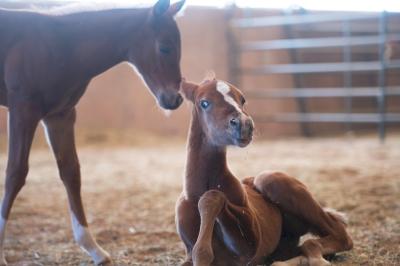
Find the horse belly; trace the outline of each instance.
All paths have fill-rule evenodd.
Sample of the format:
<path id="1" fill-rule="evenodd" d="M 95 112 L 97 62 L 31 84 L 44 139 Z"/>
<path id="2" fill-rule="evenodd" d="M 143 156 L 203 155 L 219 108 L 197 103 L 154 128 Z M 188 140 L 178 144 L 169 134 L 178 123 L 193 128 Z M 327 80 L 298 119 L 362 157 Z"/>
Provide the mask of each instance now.
<path id="1" fill-rule="evenodd" d="M 46 102 L 47 109 L 46 111 L 47 115 L 53 114 L 74 108 L 86 90 L 89 82 L 88 81 L 77 85 L 66 88 L 55 87 L 53 90 L 48 90 L 43 92 L 43 95 Z"/>
<path id="2" fill-rule="evenodd" d="M 245 186 L 248 195 L 248 199 L 254 212 L 260 233 L 259 234 L 260 237 L 256 254 L 255 258 L 261 259 L 271 254 L 275 250 L 278 245 L 281 236 L 282 226 L 282 216 L 278 208 L 273 204 L 267 201 L 263 198 L 261 194 L 249 187 Z"/>

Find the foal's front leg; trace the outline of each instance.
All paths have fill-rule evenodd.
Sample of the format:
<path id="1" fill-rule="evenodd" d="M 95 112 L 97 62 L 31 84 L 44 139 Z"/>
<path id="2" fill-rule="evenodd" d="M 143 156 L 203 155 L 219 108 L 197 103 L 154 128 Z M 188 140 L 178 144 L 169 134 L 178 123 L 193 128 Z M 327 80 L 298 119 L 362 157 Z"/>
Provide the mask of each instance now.
<path id="1" fill-rule="evenodd" d="M 41 111 L 39 107 L 33 103 L 27 101 L 23 102 L 16 101 L 13 97 L 9 97 L 9 112 L 8 133 L 9 141 L 7 170 L 6 171 L 5 190 L 1 206 L 0 229 L 0 265 L 7 265 L 3 252 L 3 245 L 7 221 L 14 201 L 20 191 L 24 185 L 28 171 L 28 164 L 30 151 L 32 142 L 37 125 L 41 118 Z"/>
<path id="2" fill-rule="evenodd" d="M 201 220 L 200 225 L 200 229 L 198 237 L 196 243 L 193 248 L 192 253 L 192 258 L 194 266 L 206 266 L 210 265 L 214 259 L 214 253 L 212 247 L 212 241 L 215 222 L 217 217 L 220 213 L 224 205 L 226 200 L 224 195 L 220 191 L 214 190 L 210 190 L 205 193 L 200 199 L 198 203 L 198 207 L 200 215 Z"/>
<path id="3" fill-rule="evenodd" d="M 89 230 L 82 203 L 81 195 L 80 191 L 81 187 L 81 181 L 80 168 L 75 146 L 74 131 L 74 125 L 76 116 L 75 109 L 68 112 L 45 118 L 44 123 L 47 138 L 57 161 L 60 176 L 64 184 L 67 191 L 69 201 L 71 216 L 74 238 L 81 248 L 91 256 L 96 265 L 108 263 L 111 263 L 110 255 L 99 246 L 93 237 Z"/>
<path id="4" fill-rule="evenodd" d="M 199 265 L 203 266 L 210 265 L 214 259 L 214 253 L 212 243 L 215 222 L 218 224 L 222 234 L 222 240 L 226 248 L 231 252 L 231 257 L 234 253 L 239 257 L 246 257 L 250 259 L 254 254 L 255 248 L 255 242 L 254 234 L 252 230 L 251 217 L 246 214 L 245 207 L 239 207 L 234 205 L 229 202 L 224 193 L 218 190 L 209 190 L 199 199 L 198 207 L 201 219 L 200 232 L 196 243 L 193 249 L 192 254 L 194 265 Z M 224 258 L 224 263 L 227 258 Z"/>

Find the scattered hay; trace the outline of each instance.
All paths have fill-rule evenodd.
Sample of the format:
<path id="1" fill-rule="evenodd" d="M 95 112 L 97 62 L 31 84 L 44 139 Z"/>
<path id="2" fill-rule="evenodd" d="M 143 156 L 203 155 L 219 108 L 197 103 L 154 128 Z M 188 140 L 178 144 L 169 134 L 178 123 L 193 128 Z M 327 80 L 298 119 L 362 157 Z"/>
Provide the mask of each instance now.
<path id="1" fill-rule="evenodd" d="M 240 177 L 255 175 L 266 168 L 282 170 L 302 180 L 323 204 L 346 213 L 349 217 L 349 230 L 354 239 L 354 250 L 335 256 L 333 263 L 337 265 L 400 265 L 400 197 L 400 139 L 396 137 L 381 147 L 376 138 L 363 138 L 352 141 L 336 139 L 297 140 L 256 142 L 246 149 L 232 149 L 229 154 L 231 169 Z M 180 192 L 185 158 L 185 146 L 183 141 L 172 145 L 162 145 L 162 149 L 154 145 L 128 147 L 98 146 L 81 147 L 80 152 L 83 180 L 83 196 L 91 228 L 100 244 L 111 253 L 117 265 L 176 265 L 182 262 L 184 254 L 183 246 L 175 232 L 174 217 L 174 203 Z M 31 157 L 31 169 L 26 186 L 15 203 L 9 224 L 5 247 L 6 256 L 11 265 L 91 265 L 90 259 L 75 245 L 72 239 L 65 192 L 61 182 L 57 176 L 56 164 L 50 152 L 44 149 L 35 149 Z M 0 155 L 0 172 L 4 173 L 6 158 L 3 151 Z"/>

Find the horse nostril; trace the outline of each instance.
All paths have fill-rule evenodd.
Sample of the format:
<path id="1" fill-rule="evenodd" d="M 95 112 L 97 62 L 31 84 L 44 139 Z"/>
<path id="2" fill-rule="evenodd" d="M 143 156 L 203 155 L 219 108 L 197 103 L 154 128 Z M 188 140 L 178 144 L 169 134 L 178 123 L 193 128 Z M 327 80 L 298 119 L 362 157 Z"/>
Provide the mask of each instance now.
<path id="1" fill-rule="evenodd" d="M 176 101 L 176 105 L 179 106 L 183 101 L 183 97 L 179 94 Z"/>
<path id="2" fill-rule="evenodd" d="M 254 129 L 254 125 L 251 119 L 247 119 L 245 123 L 248 128 L 250 133 L 252 133 Z"/>
<path id="3" fill-rule="evenodd" d="M 170 95 L 162 94 L 159 99 L 159 103 L 162 108 L 169 110 L 174 110 L 178 108 L 181 104 L 183 102 L 183 98 L 180 94 Z"/>
<path id="4" fill-rule="evenodd" d="M 230 121 L 230 125 L 235 128 L 238 128 L 240 124 L 240 122 L 238 118 L 232 118 Z"/>

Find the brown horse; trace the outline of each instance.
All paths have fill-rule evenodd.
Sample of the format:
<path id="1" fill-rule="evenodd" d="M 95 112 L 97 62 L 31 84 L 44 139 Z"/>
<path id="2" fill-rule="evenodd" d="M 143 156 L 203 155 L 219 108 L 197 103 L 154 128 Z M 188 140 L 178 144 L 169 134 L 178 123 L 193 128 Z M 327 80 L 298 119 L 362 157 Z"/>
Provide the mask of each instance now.
<path id="1" fill-rule="evenodd" d="M 289 260 L 284 262 L 275 262 L 274 265 L 309 265 L 316 266 L 329 264 L 322 256 L 352 248 L 352 240 L 346 231 L 343 217 L 337 212 L 322 208 L 303 184 L 294 178 L 280 172 L 263 173 L 254 178 L 246 178 L 241 184 L 228 169 L 226 158 L 226 146 L 231 145 L 244 147 L 252 141 L 253 121 L 244 110 L 245 99 L 240 91 L 228 83 L 213 79 L 198 85 L 186 82 L 182 83 L 184 95 L 193 103 L 192 119 L 189 136 L 187 166 L 185 176 L 183 193 L 177 202 L 176 211 L 177 230 L 186 247 L 187 256 L 184 265 L 204 266 L 209 265 L 257 265 L 278 260 Z M 307 233 L 312 233 L 320 237 L 317 239 L 310 239 L 298 246 L 300 237 Z"/>
<path id="2" fill-rule="evenodd" d="M 61 178 L 67 190 L 71 213 L 74 236 L 79 245 L 90 255 L 96 264 L 110 261 L 110 257 L 96 242 L 90 233 L 82 204 L 80 192 L 80 169 L 74 141 L 75 106 L 92 78 L 121 62 L 126 61 L 135 66 L 161 107 L 168 109 L 176 109 L 183 100 L 179 92 L 181 80 L 180 61 L 181 52 L 179 31 L 174 16 L 184 4 L 184 0 L 171 5 L 169 0 L 159 0 L 152 8 L 118 9 L 76 13 L 56 16 L 24 11 L 0 10 L 0 104 L 9 108 L 9 138 L 8 161 L 6 173 L 5 192 L 1 207 L 0 230 L 0 264 L 7 264 L 3 252 L 3 243 L 6 223 L 14 200 L 24 184 L 28 171 L 28 158 L 34 133 L 39 122 L 43 121 L 50 144 L 56 158 Z"/>

